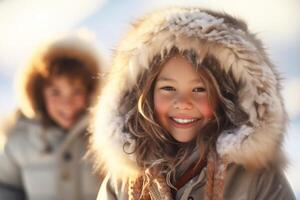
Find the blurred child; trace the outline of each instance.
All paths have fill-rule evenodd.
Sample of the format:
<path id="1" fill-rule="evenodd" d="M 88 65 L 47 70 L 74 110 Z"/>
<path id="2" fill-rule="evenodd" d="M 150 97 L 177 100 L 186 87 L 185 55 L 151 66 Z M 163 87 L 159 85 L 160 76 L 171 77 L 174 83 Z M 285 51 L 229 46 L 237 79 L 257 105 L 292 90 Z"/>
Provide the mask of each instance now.
<path id="1" fill-rule="evenodd" d="M 136 23 L 128 35 L 117 49 L 109 79 L 100 97 L 96 116 L 92 150 L 108 174 L 100 188 L 98 199 L 128 199 L 133 200 L 142 199 L 219 200 L 223 199 L 232 200 L 275 200 L 296 199 L 283 173 L 284 159 L 281 148 L 287 122 L 287 118 L 282 100 L 278 73 L 267 57 L 260 40 L 248 31 L 247 26 L 244 22 L 229 15 L 198 8 L 171 8 L 152 13 Z"/>
<path id="2" fill-rule="evenodd" d="M 0 199 L 12 199 L 17 198 L 18 191 L 24 191 L 27 200 L 74 199 L 80 200 L 95 199 L 100 185 L 100 178 L 92 174 L 91 162 L 83 159 L 86 150 L 88 137 L 87 128 L 89 118 L 88 109 L 93 103 L 99 89 L 100 60 L 95 50 L 87 40 L 75 35 L 67 38 L 59 38 L 44 45 L 37 51 L 26 70 L 22 75 L 21 88 L 22 95 L 21 108 L 15 115 L 13 121 L 5 131 L 6 141 L 0 153 Z"/>

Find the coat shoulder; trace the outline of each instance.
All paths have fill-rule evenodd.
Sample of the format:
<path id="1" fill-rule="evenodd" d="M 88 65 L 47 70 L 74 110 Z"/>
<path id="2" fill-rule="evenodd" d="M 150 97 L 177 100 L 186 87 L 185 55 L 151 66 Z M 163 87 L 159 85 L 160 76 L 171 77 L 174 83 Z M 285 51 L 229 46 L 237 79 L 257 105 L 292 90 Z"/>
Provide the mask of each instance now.
<path id="1" fill-rule="evenodd" d="M 272 167 L 259 170 L 248 170 L 243 167 L 239 165 L 232 164 L 228 168 L 225 180 L 225 188 L 224 199 L 237 199 L 242 196 L 245 196 L 246 199 L 257 199 L 261 200 L 266 199 L 275 200 L 292 199 L 290 200 L 296 199 L 292 189 L 288 182 L 283 170 L 279 167 Z"/>

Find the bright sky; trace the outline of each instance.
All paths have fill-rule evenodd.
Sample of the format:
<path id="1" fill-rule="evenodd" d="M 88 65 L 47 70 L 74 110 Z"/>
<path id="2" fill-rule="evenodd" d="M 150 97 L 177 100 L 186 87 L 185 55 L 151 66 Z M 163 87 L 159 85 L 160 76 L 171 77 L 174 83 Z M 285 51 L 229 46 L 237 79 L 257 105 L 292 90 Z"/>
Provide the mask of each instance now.
<path id="1" fill-rule="evenodd" d="M 16 64 L 19 65 L 32 53 L 33 48 L 45 39 L 50 37 L 56 34 L 64 32 L 79 24 L 83 20 L 90 16 L 92 14 L 103 4 L 103 0 L 54 0 L 29 0 L 25 1 L 13 0 L 4 0 L 0 2 L 0 31 L 1 35 L 0 40 L 0 62 L 1 66 L 0 73 L 13 73 L 17 67 Z"/>

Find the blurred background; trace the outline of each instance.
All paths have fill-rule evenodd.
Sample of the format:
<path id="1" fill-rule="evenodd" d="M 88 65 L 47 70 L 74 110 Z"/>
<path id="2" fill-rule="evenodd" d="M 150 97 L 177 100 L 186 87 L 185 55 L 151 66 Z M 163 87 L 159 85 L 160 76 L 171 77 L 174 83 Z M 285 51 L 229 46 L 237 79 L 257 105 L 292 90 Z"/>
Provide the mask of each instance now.
<path id="1" fill-rule="evenodd" d="M 300 0 L 180 0 L 75 0 L 29 0 L 25 1 L 19 0 L 0 0 L 0 118 L 6 117 L 16 109 L 19 101 L 16 94 L 16 81 L 20 72 L 36 47 L 44 40 L 63 33 L 75 30 L 93 39 L 108 61 L 118 43 L 133 21 L 145 13 L 160 7 L 176 5 L 197 5 L 221 11 L 225 11 L 248 22 L 249 29 L 257 34 L 265 43 L 266 49 L 274 63 L 282 74 L 283 82 L 283 95 L 290 118 L 288 133 L 284 145 L 285 150 L 289 156 L 290 162 L 286 172 L 288 178 L 299 200 L 300 197 L 300 83 Z"/>

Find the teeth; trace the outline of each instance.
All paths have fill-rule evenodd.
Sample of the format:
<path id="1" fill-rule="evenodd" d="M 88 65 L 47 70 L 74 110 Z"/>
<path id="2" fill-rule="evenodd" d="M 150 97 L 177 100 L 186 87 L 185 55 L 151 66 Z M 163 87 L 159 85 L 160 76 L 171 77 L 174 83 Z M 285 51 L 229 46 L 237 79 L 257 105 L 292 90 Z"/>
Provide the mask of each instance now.
<path id="1" fill-rule="evenodd" d="M 191 123 L 196 121 L 198 119 L 185 119 L 175 118 L 171 118 L 176 122 L 182 124 L 186 124 Z"/>

